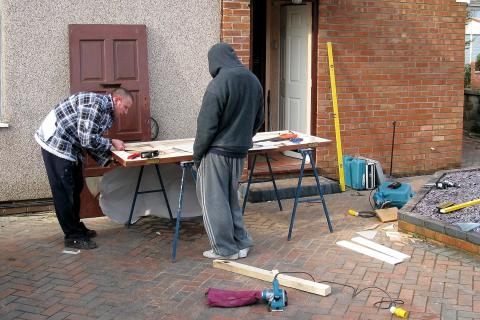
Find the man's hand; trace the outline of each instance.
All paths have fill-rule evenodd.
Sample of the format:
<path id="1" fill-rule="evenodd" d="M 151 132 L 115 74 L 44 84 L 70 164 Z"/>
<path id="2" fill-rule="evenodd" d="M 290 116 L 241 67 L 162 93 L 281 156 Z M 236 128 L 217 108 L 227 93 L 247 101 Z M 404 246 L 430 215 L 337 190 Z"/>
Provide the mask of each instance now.
<path id="1" fill-rule="evenodd" d="M 194 164 L 193 168 L 197 171 L 198 171 L 198 169 L 201 163 L 201 161 L 198 161 L 194 160 Z"/>
<path id="2" fill-rule="evenodd" d="M 125 146 L 123 141 L 121 140 L 116 139 L 112 139 L 112 141 L 111 141 L 113 146 L 117 151 L 121 151 L 125 150 Z"/>

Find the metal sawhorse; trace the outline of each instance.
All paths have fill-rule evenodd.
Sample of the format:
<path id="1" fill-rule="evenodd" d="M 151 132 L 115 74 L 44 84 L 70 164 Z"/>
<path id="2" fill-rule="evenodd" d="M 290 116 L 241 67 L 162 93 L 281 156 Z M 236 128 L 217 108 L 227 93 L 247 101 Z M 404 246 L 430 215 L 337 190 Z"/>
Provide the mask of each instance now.
<path id="1" fill-rule="evenodd" d="M 333 228 L 330 219 L 327 206 L 322 192 L 316 167 L 315 167 L 313 159 L 313 151 L 310 147 L 306 149 L 299 149 L 298 151 L 302 156 L 302 162 L 295 195 L 295 199 L 291 217 L 288 235 L 288 240 L 291 240 L 291 237 L 294 225 L 298 203 L 303 202 L 316 202 L 321 201 L 323 206 L 324 212 L 330 232 L 333 232 Z M 317 190 L 320 198 L 308 199 L 301 199 L 302 183 L 307 156 L 310 157 L 310 163 L 311 163 L 316 182 Z M 255 154 L 250 172 L 246 191 L 243 204 L 242 214 L 244 213 L 251 183 L 257 183 L 252 181 L 252 178 L 255 166 L 257 153 Z M 269 159 L 268 154 L 265 154 L 269 170 L 271 176 L 271 180 L 265 180 L 268 181 L 272 181 L 275 193 L 280 210 L 282 210 L 282 206 L 278 194 L 276 184 Z M 256 182 L 266 182 L 264 180 Z"/>
<path id="2" fill-rule="evenodd" d="M 183 201 L 185 182 L 186 171 L 190 170 L 192 174 L 193 180 L 196 181 L 196 173 L 193 169 L 193 161 L 187 161 L 179 163 L 182 169 L 182 174 L 178 208 L 177 212 L 174 237 L 172 247 L 172 261 L 175 261 L 176 257 L 176 251 L 180 228 L 181 215 L 183 207 Z M 161 185 L 161 189 L 150 190 L 144 191 L 139 191 L 139 189 L 143 175 L 144 166 L 141 166 L 132 204 L 128 221 L 126 225 L 128 229 L 131 225 L 131 222 L 137 198 L 139 194 L 162 192 L 169 212 L 170 220 L 173 220 L 171 209 L 163 182 L 158 164 L 155 164 L 155 168 Z"/>
<path id="3" fill-rule="evenodd" d="M 302 160 L 299 178 L 295 194 L 295 199 L 291 217 L 288 236 L 288 240 L 291 240 L 291 237 L 295 220 L 296 213 L 297 207 L 299 202 L 311 202 L 318 203 L 318 200 L 322 202 L 323 207 L 328 226 L 330 232 L 333 232 L 333 228 L 330 219 L 326 203 L 322 192 L 318 175 L 317 170 L 314 164 L 313 151 L 310 147 L 306 149 L 299 149 L 298 151 L 302 156 Z M 320 198 L 308 199 L 299 199 L 301 196 L 302 186 L 302 182 L 307 155 L 310 159 L 310 163 L 315 177 L 317 189 Z"/>
<path id="4" fill-rule="evenodd" d="M 334 231 L 330 219 L 327 206 L 323 196 L 318 175 L 317 170 L 313 162 L 313 153 L 311 148 L 307 149 L 299 149 L 298 151 L 302 156 L 302 162 L 297 186 L 295 194 L 295 201 L 291 216 L 288 236 L 288 240 L 292 240 L 291 239 L 298 203 L 303 202 L 316 202 L 321 201 L 323 206 L 324 212 L 330 233 Z M 190 171 L 194 182 L 196 182 L 196 172 L 193 168 L 193 161 L 185 161 L 180 163 L 182 170 L 182 175 L 180 189 L 179 200 L 176 219 L 175 231 L 172 246 L 172 261 L 176 262 L 176 251 L 179 238 L 180 226 L 182 215 L 184 191 L 187 171 Z M 309 199 L 301 199 L 302 183 L 307 156 L 310 157 L 312 167 L 316 181 L 317 190 L 319 194 L 319 198 Z M 156 163 L 156 169 L 162 189 L 145 191 L 138 191 L 143 173 L 143 166 L 141 167 L 129 219 L 127 226 L 130 226 L 136 199 L 138 194 L 157 192 L 163 192 L 167 205 L 169 211 L 170 219 L 173 219 L 168 200 L 159 169 Z M 255 154 L 250 172 L 246 191 L 242 211 L 242 215 L 245 209 L 250 187 L 252 183 L 252 179 L 256 161 L 257 154 Z M 283 209 L 278 195 L 278 191 L 269 159 L 268 154 L 265 154 L 271 177 L 271 180 L 265 181 L 272 181 L 274 187 L 275 193 L 280 210 Z"/>
<path id="5" fill-rule="evenodd" d="M 139 189 L 143 175 L 144 168 L 143 164 L 140 168 L 139 176 L 137 182 L 133 200 L 130 212 L 129 218 L 126 224 L 127 228 L 131 227 L 131 222 L 138 194 L 142 194 L 160 192 L 162 192 L 167 206 L 170 219 L 171 220 L 173 220 L 173 218 L 171 210 L 166 192 L 163 182 L 158 164 L 155 164 L 155 168 L 160 182 L 161 189 L 157 189 L 144 191 L 139 191 Z"/>
<path id="6" fill-rule="evenodd" d="M 191 172 L 194 182 L 196 182 L 196 172 L 193 168 L 193 161 L 186 161 L 180 163 L 182 170 L 182 175 L 180 191 L 178 208 L 176 220 L 176 224 L 174 237 L 172 247 L 172 261 L 175 262 L 176 260 L 176 250 L 179 237 L 180 226 L 181 220 L 181 215 L 183 207 L 183 201 L 186 173 L 189 169 Z M 253 183 L 269 181 L 272 181 L 274 186 L 276 196 L 280 210 L 284 210 L 282 208 L 281 202 L 279 198 L 277 189 L 268 154 L 265 154 L 267 161 L 271 178 L 271 180 L 268 180 L 252 182 L 253 171 L 256 163 L 257 154 L 254 154 L 252 169 L 251 169 L 248 182 L 242 210 L 242 216 L 246 206 L 246 200 L 248 196 L 250 185 Z"/>
<path id="7" fill-rule="evenodd" d="M 180 221 L 182 218 L 183 200 L 183 196 L 185 189 L 185 174 L 188 169 L 192 173 L 193 181 L 196 181 L 197 178 L 196 173 L 193 169 L 193 161 L 185 161 L 180 163 L 180 167 L 182 168 L 182 179 L 180 185 L 180 195 L 178 201 L 178 207 L 176 220 L 175 227 L 175 234 L 173 238 L 172 251 L 172 261 L 175 261 L 177 254 L 177 247 L 178 239 L 180 232 Z M 172 211 L 170 208 L 167 195 L 158 164 L 155 164 L 155 170 L 157 171 L 157 175 L 160 182 L 161 189 L 150 190 L 144 191 L 138 191 L 143 176 L 143 170 L 144 166 L 140 166 L 140 172 L 138 176 L 137 185 L 135 189 L 135 193 L 133 197 L 133 201 L 132 206 L 130 210 L 130 215 L 128 218 L 128 222 L 124 224 L 129 228 L 132 224 L 133 212 L 135 208 L 135 204 L 137 201 L 137 197 L 139 194 L 159 192 L 162 192 L 166 202 L 168 211 L 168 215 L 170 216 L 170 220 L 173 220 Z"/>
<path id="8" fill-rule="evenodd" d="M 182 170 L 182 174 L 180 190 L 179 201 L 176 219 L 175 233 L 172 245 L 172 261 L 175 262 L 176 260 L 176 252 L 180 229 L 181 215 L 183 207 L 183 200 L 185 183 L 186 173 L 187 170 L 190 170 L 194 182 L 196 182 L 197 175 L 195 170 L 193 170 L 193 165 L 194 165 L 193 161 L 185 161 L 180 163 Z"/>
<path id="9" fill-rule="evenodd" d="M 244 197 L 242 209 L 242 214 L 243 216 L 245 210 L 251 184 L 254 183 L 258 183 L 272 181 L 276 198 L 277 200 L 280 211 L 282 211 L 283 210 L 280 198 L 279 197 L 275 179 L 273 174 L 268 153 L 263 154 L 266 158 L 271 178 L 270 180 L 266 180 L 252 181 L 255 166 L 258 153 L 255 153 L 253 158 L 252 165 L 249 175 L 248 180 L 246 191 Z"/>
<path id="10" fill-rule="evenodd" d="M 193 168 L 193 161 L 186 161 L 180 163 L 182 170 L 182 175 L 180 191 L 178 208 L 176 220 L 176 225 L 174 237 L 172 247 L 172 261 L 176 261 L 176 250 L 179 237 L 180 226 L 181 220 L 181 215 L 183 207 L 183 201 L 186 173 L 189 169 L 191 172 L 194 182 L 196 182 L 196 172 Z M 253 171 L 255 166 L 257 154 L 255 154 L 253 159 L 253 163 L 248 182 L 242 210 L 242 216 L 246 206 L 246 200 L 248 196 L 250 186 L 252 183 L 263 182 L 265 181 L 260 181 L 252 182 Z M 271 178 L 271 180 L 266 181 L 272 181 L 274 186 L 276 197 L 281 211 L 282 210 L 282 206 L 279 198 L 275 180 L 272 171 L 268 154 L 265 154 L 267 161 Z"/>

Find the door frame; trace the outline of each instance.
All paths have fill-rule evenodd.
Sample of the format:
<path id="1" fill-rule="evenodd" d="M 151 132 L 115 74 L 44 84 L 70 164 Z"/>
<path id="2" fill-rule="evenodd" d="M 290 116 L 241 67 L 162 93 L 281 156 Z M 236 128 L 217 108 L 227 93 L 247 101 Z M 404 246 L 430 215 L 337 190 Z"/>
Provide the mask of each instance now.
<path id="1" fill-rule="evenodd" d="M 318 90 L 317 86 L 318 56 L 318 32 L 319 0 L 312 0 L 312 39 L 311 48 L 312 46 L 311 55 L 311 111 L 310 109 L 311 117 L 310 121 L 311 125 L 311 130 L 310 135 L 317 135 L 317 94 Z"/>
<path id="2" fill-rule="evenodd" d="M 318 87 L 317 89 L 318 55 L 318 36 L 319 14 L 319 0 L 304 0 L 302 1 L 312 3 L 311 7 L 312 21 L 312 27 L 311 34 L 312 32 L 311 55 L 311 91 L 310 95 L 311 99 L 310 104 L 310 135 L 317 135 L 317 95 Z M 250 10 L 250 56 L 251 58 L 254 50 L 254 42 L 252 36 L 256 29 L 254 24 L 253 15 L 253 10 L 254 6 L 251 6 L 252 10 Z M 266 62 L 267 57 L 264 57 L 263 69 L 266 67 Z M 250 59 L 249 68 L 252 69 L 252 59 Z M 263 0 L 251 0 L 254 1 L 265 1 Z M 265 20 L 267 20 L 267 16 L 265 16 Z M 265 27 L 265 33 L 267 30 Z M 263 95 L 266 95 L 265 91 Z"/>

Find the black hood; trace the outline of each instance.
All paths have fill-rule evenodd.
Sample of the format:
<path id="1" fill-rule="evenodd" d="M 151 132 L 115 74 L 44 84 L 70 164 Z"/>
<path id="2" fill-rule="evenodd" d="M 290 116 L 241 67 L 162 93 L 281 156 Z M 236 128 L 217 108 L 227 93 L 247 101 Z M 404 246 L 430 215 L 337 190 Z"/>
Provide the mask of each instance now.
<path id="1" fill-rule="evenodd" d="M 229 44 L 225 43 L 218 43 L 211 47 L 208 53 L 209 71 L 213 79 L 217 75 L 222 68 L 227 67 L 242 67 L 243 65 L 238 58 L 233 49 Z"/>

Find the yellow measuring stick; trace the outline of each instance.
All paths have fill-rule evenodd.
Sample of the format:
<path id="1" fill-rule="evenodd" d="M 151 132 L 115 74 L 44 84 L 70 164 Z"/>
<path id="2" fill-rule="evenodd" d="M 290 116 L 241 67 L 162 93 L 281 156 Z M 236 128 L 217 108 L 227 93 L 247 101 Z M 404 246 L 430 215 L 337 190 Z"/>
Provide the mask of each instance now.
<path id="1" fill-rule="evenodd" d="M 442 209 L 440 209 L 440 213 L 447 213 L 461 209 L 467 207 L 472 206 L 478 204 L 480 204 L 480 198 L 478 199 L 477 199 L 463 203 L 462 203 L 455 205 Z"/>
<path id="2" fill-rule="evenodd" d="M 340 126 L 339 117 L 337 97 L 335 75 L 333 57 L 332 43 L 327 41 L 328 57 L 331 86 L 332 97 L 334 116 L 335 132 L 336 138 L 337 154 L 339 171 L 340 185 L 341 191 L 345 191 L 345 180 L 343 162 L 343 156 L 341 144 Z"/>

